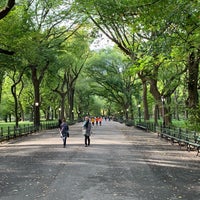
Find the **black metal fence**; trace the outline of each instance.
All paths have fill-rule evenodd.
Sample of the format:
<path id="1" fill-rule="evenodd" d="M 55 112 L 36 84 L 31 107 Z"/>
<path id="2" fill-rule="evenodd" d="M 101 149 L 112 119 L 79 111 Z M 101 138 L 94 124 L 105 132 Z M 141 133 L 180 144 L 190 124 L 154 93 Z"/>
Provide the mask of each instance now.
<path id="1" fill-rule="evenodd" d="M 44 122 L 40 124 L 41 125 L 37 127 L 33 125 L 25 125 L 17 127 L 8 127 L 6 131 L 2 128 L 0 128 L 0 141 L 8 140 L 14 138 L 21 136 L 24 136 L 33 133 L 38 132 L 42 130 L 53 129 L 58 127 L 58 122 Z"/>
<path id="2" fill-rule="evenodd" d="M 200 133 L 193 131 L 188 131 L 190 130 L 174 127 L 166 127 L 162 125 L 163 124 L 158 125 L 152 122 L 147 122 L 143 121 L 141 122 L 135 122 L 134 126 L 145 130 L 153 132 L 158 133 L 158 136 L 162 137 L 160 138 L 165 138 L 169 140 L 174 143 L 178 143 L 180 146 L 181 147 L 182 145 L 186 146 L 188 151 L 192 148 L 194 148 L 198 150 L 197 156 L 199 152 L 200 154 Z"/>

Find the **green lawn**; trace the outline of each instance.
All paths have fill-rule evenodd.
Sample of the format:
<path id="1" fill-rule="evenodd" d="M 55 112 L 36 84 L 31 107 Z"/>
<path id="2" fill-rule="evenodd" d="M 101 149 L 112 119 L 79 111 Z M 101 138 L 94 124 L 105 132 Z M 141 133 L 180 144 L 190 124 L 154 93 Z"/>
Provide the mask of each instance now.
<path id="1" fill-rule="evenodd" d="M 33 122 L 27 121 L 19 122 L 19 129 L 14 129 L 15 125 L 15 122 L 0 122 L 0 139 L 3 139 L 8 137 L 11 138 L 16 136 L 25 134 L 29 133 L 34 132 L 40 129 L 40 128 L 45 130 L 46 129 L 50 128 L 54 127 L 53 128 L 57 127 L 57 119 L 55 122 L 55 120 L 53 121 L 41 121 L 41 125 L 43 125 L 37 129 L 34 125 L 33 127 Z"/>
<path id="2" fill-rule="evenodd" d="M 15 126 L 15 122 L 0 122 L 0 128 L 3 128 L 3 130 L 7 130 L 9 128 L 7 127 L 13 128 Z M 19 122 L 19 126 L 29 125 L 33 125 L 33 122 L 27 121 L 22 121 L 24 122 Z"/>

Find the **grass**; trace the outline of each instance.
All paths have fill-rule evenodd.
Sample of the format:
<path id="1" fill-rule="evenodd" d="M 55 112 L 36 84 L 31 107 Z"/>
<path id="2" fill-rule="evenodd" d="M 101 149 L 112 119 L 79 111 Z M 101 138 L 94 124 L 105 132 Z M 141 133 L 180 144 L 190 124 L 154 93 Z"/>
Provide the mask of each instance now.
<path id="1" fill-rule="evenodd" d="M 0 139 L 4 139 L 4 138 L 16 136 L 26 134 L 31 132 L 35 132 L 37 127 L 33 126 L 33 122 L 27 121 L 22 121 L 20 122 L 19 123 L 19 129 L 16 129 L 14 128 L 16 124 L 14 123 L 16 122 L 0 122 Z M 50 127 L 55 127 L 57 124 L 58 123 L 57 120 L 51 121 L 43 121 L 45 120 L 41 121 L 41 124 L 45 126 L 41 126 L 42 129 L 46 129 L 47 127 L 52 128 Z"/>
<path id="2" fill-rule="evenodd" d="M 16 124 L 14 123 L 16 122 L 0 122 L 0 128 L 6 131 L 8 128 L 8 127 L 13 128 L 14 128 Z M 19 122 L 19 126 L 29 125 L 33 125 L 33 122 L 27 121 L 22 121 L 24 122 Z"/>
<path id="3" fill-rule="evenodd" d="M 7 132 L 9 126 L 10 129 L 13 129 L 15 126 L 16 125 L 15 122 L 0 122 L 0 129 L 2 130 L 3 128 L 3 132 Z M 34 125 L 33 124 L 33 122 L 27 121 L 20 121 L 19 123 L 19 127 L 30 126 Z M 58 121 L 41 121 L 41 123 L 42 123 L 54 122 L 52 123 L 56 122 Z"/>
<path id="4" fill-rule="evenodd" d="M 187 128 L 186 121 L 184 120 L 173 120 L 172 122 L 173 126 L 178 127 L 176 128 L 181 128 L 186 129 Z"/>

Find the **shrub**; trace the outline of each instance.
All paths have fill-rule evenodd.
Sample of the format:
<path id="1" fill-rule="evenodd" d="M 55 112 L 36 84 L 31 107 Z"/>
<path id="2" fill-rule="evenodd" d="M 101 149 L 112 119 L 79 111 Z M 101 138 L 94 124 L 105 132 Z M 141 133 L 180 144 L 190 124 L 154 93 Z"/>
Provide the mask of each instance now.
<path id="1" fill-rule="evenodd" d="M 134 126 L 135 125 L 133 120 L 129 120 L 125 122 L 125 125 L 128 126 Z"/>

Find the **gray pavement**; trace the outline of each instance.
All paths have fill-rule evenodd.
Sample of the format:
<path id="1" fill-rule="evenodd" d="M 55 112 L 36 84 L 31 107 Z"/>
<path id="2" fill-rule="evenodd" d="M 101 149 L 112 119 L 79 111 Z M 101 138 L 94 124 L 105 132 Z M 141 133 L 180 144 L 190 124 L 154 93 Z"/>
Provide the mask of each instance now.
<path id="1" fill-rule="evenodd" d="M 103 122 L 102 126 L 93 128 L 94 133 L 91 137 L 91 147 L 84 147 L 84 139 L 81 133 L 81 124 L 70 126 L 70 136 L 67 142 L 67 147 L 63 149 L 61 139 L 56 129 L 34 134 L 14 140 L 0 144 L 0 200 L 62 200 L 167 200 L 200 200 L 200 157 L 196 156 L 196 151 L 187 152 L 183 146 L 180 150 L 177 144 L 173 145 L 165 140 L 158 138 L 156 134 L 144 132 L 132 127 L 127 127 L 123 124 L 112 122 Z"/>

